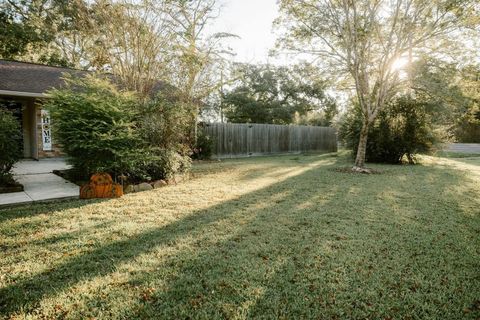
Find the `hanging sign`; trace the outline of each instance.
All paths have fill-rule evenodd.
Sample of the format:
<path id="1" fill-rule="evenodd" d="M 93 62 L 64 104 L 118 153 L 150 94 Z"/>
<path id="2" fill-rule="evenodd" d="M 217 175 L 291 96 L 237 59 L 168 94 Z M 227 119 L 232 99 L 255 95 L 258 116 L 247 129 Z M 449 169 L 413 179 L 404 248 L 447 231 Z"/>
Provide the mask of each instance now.
<path id="1" fill-rule="evenodd" d="M 42 135 L 42 137 L 43 151 L 51 151 L 52 149 L 51 125 L 49 112 L 46 110 L 41 109 L 41 114 Z"/>

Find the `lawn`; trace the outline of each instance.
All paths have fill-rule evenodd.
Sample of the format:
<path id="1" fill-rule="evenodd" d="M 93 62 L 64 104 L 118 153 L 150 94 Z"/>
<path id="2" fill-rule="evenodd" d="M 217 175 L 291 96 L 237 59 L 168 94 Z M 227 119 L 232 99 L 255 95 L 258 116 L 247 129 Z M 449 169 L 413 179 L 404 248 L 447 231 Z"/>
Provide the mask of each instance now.
<path id="1" fill-rule="evenodd" d="M 334 169 L 351 165 L 347 155 L 281 156 L 195 164 L 193 179 L 178 185 L 126 196 L 121 199 L 44 204 L 0 210 L 0 318 L 13 319 L 135 319 L 139 318 L 204 319 L 282 318 L 355 319 L 480 319 L 480 157 L 456 158 L 422 157 L 422 165 L 410 166 L 374 165 L 382 174 L 364 175 L 338 172 Z"/>

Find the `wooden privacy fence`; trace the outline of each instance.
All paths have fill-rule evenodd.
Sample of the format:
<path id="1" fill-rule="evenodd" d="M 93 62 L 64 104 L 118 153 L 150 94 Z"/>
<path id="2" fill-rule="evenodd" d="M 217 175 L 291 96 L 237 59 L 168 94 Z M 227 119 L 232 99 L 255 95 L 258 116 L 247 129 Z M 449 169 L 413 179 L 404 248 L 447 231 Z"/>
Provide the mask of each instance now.
<path id="1" fill-rule="evenodd" d="M 213 138 L 214 144 L 214 155 L 218 158 L 243 157 L 272 154 L 314 152 L 333 152 L 337 151 L 337 141 L 335 129 L 328 127 L 304 126 L 282 125 L 254 124 L 215 123 L 204 124 L 204 129 L 206 133 Z"/>

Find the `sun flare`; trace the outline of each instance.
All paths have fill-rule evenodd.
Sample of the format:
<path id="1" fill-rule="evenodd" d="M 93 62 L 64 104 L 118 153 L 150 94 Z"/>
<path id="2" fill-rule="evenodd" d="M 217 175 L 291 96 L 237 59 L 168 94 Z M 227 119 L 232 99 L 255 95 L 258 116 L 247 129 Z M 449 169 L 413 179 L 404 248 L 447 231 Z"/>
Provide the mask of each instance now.
<path id="1" fill-rule="evenodd" d="M 406 57 L 401 57 L 397 59 L 393 62 L 393 63 L 391 67 L 392 71 L 399 71 L 403 69 L 408 65 L 409 59 Z"/>

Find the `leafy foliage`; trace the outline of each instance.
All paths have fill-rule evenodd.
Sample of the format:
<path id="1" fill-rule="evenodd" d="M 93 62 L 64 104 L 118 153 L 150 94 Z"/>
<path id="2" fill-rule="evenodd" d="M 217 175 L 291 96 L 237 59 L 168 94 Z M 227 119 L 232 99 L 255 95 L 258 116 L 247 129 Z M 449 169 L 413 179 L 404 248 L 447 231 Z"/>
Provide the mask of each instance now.
<path id="1" fill-rule="evenodd" d="M 138 119 L 139 131 L 143 141 L 150 147 L 148 152 L 155 161 L 150 161 L 146 166 L 146 171 L 150 179 L 172 178 L 176 173 L 186 172 L 190 167 L 191 161 L 189 155 L 192 136 L 191 133 L 191 109 L 188 104 L 184 103 L 175 88 L 170 88 L 158 94 L 153 99 L 138 105 L 139 110 Z"/>
<path id="2" fill-rule="evenodd" d="M 214 152 L 214 141 L 212 137 L 205 132 L 204 128 L 199 128 L 197 140 L 197 142 L 194 148 L 192 158 L 195 159 L 202 160 L 206 160 L 211 158 Z"/>
<path id="3" fill-rule="evenodd" d="M 338 80 L 339 88 L 355 93 L 358 106 L 362 111 L 363 128 L 359 133 L 359 146 L 354 166 L 361 169 L 364 165 L 368 130 L 381 110 L 388 105 L 392 97 L 402 92 L 404 81 L 399 68 L 394 67 L 402 57 L 424 53 L 430 56 L 442 54 L 452 57 L 450 53 L 453 45 L 478 36 L 478 15 L 476 11 L 478 0 L 450 1 L 441 0 L 437 1 L 428 0 L 410 1 L 395 0 L 386 2 L 365 0 L 345 1 L 311 0 L 296 1 L 279 0 L 280 16 L 275 23 L 284 31 L 278 42 L 282 49 L 305 54 L 321 65 L 322 69 Z"/>
<path id="4" fill-rule="evenodd" d="M 477 105 L 475 105 L 470 109 L 458 119 L 457 124 L 455 128 L 455 136 L 459 142 L 468 143 L 480 143 L 480 107 Z"/>
<path id="5" fill-rule="evenodd" d="M 190 120 L 191 116 L 191 107 L 182 100 L 175 88 L 167 88 L 161 91 L 152 99 L 138 105 L 139 112 L 138 119 L 140 129 L 142 137 L 146 140 L 148 144 L 157 146 L 166 149 L 176 149 L 179 151 L 186 145 L 191 144 L 191 124 Z"/>
<path id="6" fill-rule="evenodd" d="M 434 144 L 440 140 L 437 132 L 435 132 L 429 112 L 429 105 L 414 99 L 408 96 L 404 96 L 396 99 L 380 112 L 375 122 L 371 125 L 368 133 L 369 139 L 367 140 L 366 161 L 397 164 L 403 162 L 405 156 L 410 164 L 415 162 L 415 154 L 420 153 L 427 153 L 433 150 Z M 358 148 L 358 136 L 362 126 L 362 113 L 356 106 L 346 117 L 341 125 L 339 135 L 349 148 L 353 149 L 355 156 Z"/>
<path id="7" fill-rule="evenodd" d="M 141 178 L 148 180 L 153 180 L 164 179 L 169 180 L 173 178 L 178 174 L 186 173 L 191 168 L 191 158 L 186 154 L 175 151 L 177 150 L 156 148 L 150 148 L 148 156 L 146 158 L 144 169 L 147 175 Z"/>
<path id="8" fill-rule="evenodd" d="M 80 67 L 80 61 L 87 56 L 86 51 L 83 45 L 87 42 L 85 38 L 86 34 L 92 35 L 96 29 L 91 27 L 88 17 L 88 2 L 81 0 L 68 1 L 64 0 L 13 0 L 0 2 L 0 57 L 4 58 L 24 60 L 60 66 L 71 66 Z"/>
<path id="9" fill-rule="evenodd" d="M 87 177 L 95 172 L 106 172 L 116 177 L 123 175 L 133 181 L 168 178 L 173 177 L 177 172 L 188 170 L 190 161 L 185 143 L 188 136 L 188 125 L 185 121 L 184 109 L 170 97 L 159 96 L 151 101 L 143 101 L 130 92 L 119 91 L 107 78 L 90 75 L 83 78 L 66 77 L 66 88 L 53 90 L 49 94 L 50 98 L 46 102 L 45 107 L 51 111 L 55 134 L 75 171 Z"/>
<path id="10" fill-rule="evenodd" d="M 436 59 L 426 58 L 422 58 L 415 63 L 412 81 L 417 98 L 427 102 L 431 107 L 431 111 L 436 113 L 434 120 L 435 124 L 443 127 L 450 137 L 460 142 L 480 142 L 480 90 L 480 67 L 477 65 L 469 65 L 460 67 L 453 63 L 446 63 Z"/>
<path id="11" fill-rule="evenodd" d="M 66 78 L 66 88 L 53 90 L 49 94 L 50 99 L 46 101 L 45 106 L 51 113 L 54 120 L 53 125 L 56 137 L 61 144 L 64 152 L 68 155 L 68 159 L 75 169 L 88 175 L 98 172 L 107 172 L 115 176 L 122 174 L 136 174 L 139 163 L 138 159 L 142 157 L 143 152 L 142 140 L 136 129 L 136 125 L 134 121 L 136 114 L 135 109 L 136 99 L 132 94 L 118 91 L 108 80 L 95 77 L 91 75 L 77 80 L 71 77 Z"/>
<path id="12" fill-rule="evenodd" d="M 455 129 L 455 135 L 458 141 L 468 143 L 480 143 L 480 65 L 471 65 L 461 69 L 461 81 L 460 85 L 464 96 L 468 97 L 468 102 L 464 105 L 456 122 Z"/>
<path id="13" fill-rule="evenodd" d="M 261 66 L 243 64 L 238 66 L 239 80 L 230 91 L 223 95 L 223 103 L 228 121 L 239 123 L 256 123 L 289 124 L 295 122 L 295 114 L 304 115 L 315 110 L 324 108 L 329 110 L 328 116 L 332 118 L 336 111 L 336 106 L 333 100 L 325 94 L 326 84 L 323 80 L 308 78 L 309 72 L 304 69 L 297 67 L 293 69 L 265 65 Z"/>
<path id="14" fill-rule="evenodd" d="M 21 157 L 21 152 L 19 140 L 21 140 L 20 126 L 16 118 L 5 108 L 0 106 L 0 185 L 13 184 L 13 178 L 10 172 L 13 166 Z"/>
<path id="15" fill-rule="evenodd" d="M 24 54 L 28 45 L 33 42 L 38 42 L 38 37 L 31 26 L 24 25 L 14 20 L 14 18 L 11 13 L 3 9 L 0 13 L 0 57 L 7 58 L 12 58 L 18 55 Z"/>

